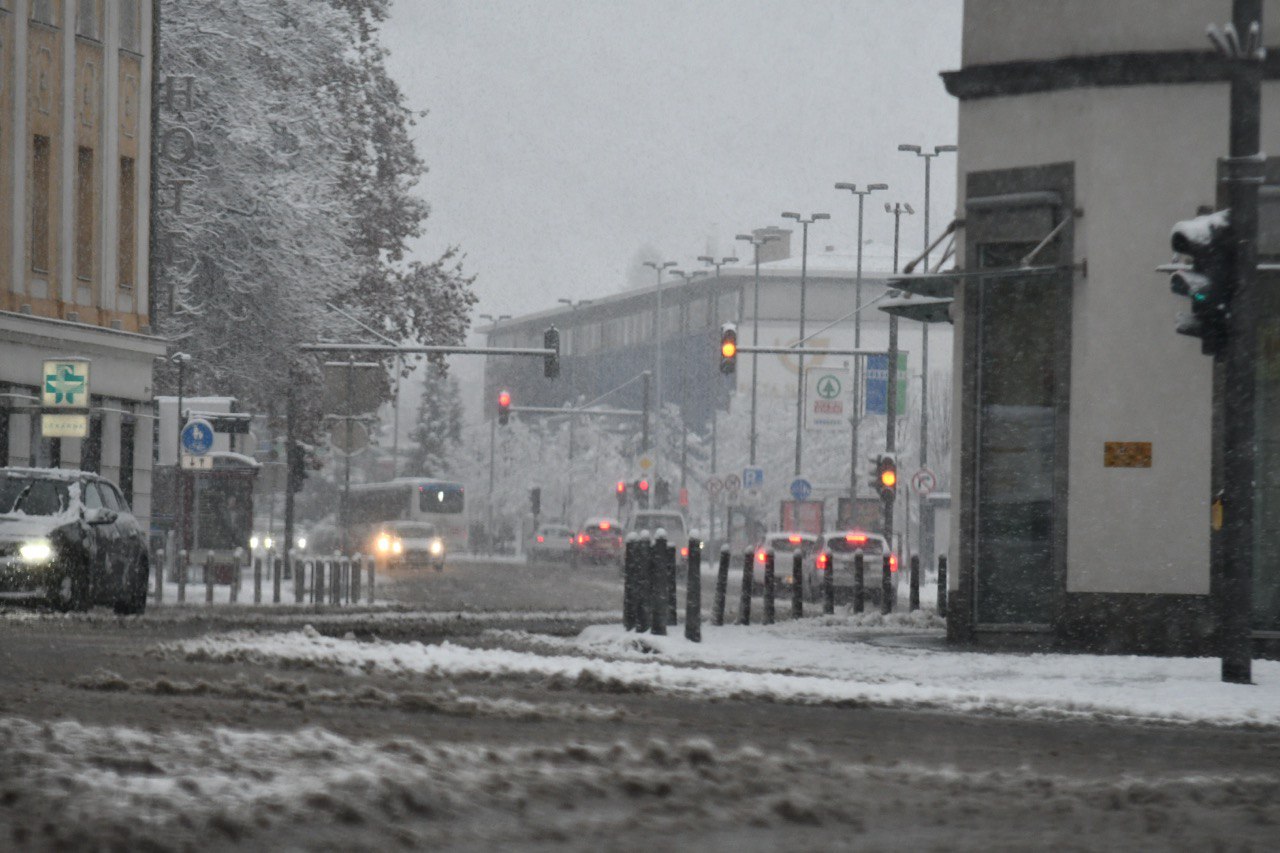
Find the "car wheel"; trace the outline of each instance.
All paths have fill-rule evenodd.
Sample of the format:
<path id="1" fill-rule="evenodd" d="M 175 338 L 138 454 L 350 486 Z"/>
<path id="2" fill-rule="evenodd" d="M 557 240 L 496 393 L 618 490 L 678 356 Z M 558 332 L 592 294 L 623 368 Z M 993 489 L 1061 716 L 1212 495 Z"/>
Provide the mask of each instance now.
<path id="1" fill-rule="evenodd" d="M 115 613 L 122 615 L 140 615 L 145 612 L 149 578 L 149 562 L 142 557 L 123 581 L 120 595 L 115 604 Z"/>
<path id="2" fill-rule="evenodd" d="M 52 573 L 46 588 L 46 599 L 51 607 L 61 612 L 78 611 L 87 611 L 90 605 L 89 578 L 84 565 L 75 563 Z"/>

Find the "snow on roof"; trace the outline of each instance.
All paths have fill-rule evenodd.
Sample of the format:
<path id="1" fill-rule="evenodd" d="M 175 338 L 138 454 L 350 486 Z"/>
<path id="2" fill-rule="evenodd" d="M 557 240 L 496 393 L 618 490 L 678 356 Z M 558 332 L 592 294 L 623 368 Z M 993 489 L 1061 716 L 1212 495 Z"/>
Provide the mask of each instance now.
<path id="1" fill-rule="evenodd" d="M 85 476 L 97 476 L 85 471 L 74 469 L 25 467 L 6 467 L 0 469 L 0 474 L 13 474 L 66 481 L 73 481 Z"/>

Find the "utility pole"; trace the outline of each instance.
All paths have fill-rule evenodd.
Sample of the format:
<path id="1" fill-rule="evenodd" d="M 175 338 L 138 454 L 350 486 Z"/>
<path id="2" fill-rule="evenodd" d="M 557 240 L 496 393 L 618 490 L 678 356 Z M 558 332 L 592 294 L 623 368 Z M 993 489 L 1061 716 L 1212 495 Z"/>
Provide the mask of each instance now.
<path id="1" fill-rule="evenodd" d="M 794 220 L 802 226 L 802 255 L 799 314 L 799 330 L 798 341 L 805 341 L 807 266 L 807 242 L 808 226 L 816 221 L 830 219 L 829 213 L 813 213 L 807 218 L 796 212 L 783 212 L 780 216 Z M 796 416 L 796 436 L 794 476 L 801 477 L 802 461 L 803 414 L 804 400 L 804 356 L 802 351 L 798 354 Z"/>
<path id="2" fill-rule="evenodd" d="M 1231 28 L 1222 33 L 1211 27 L 1211 39 L 1228 60 L 1231 69 L 1229 155 L 1226 161 L 1230 222 L 1236 238 L 1235 257 L 1236 282 L 1231 299 L 1226 345 L 1215 357 L 1215 400 L 1221 403 L 1221 416 L 1214 421 L 1221 426 L 1223 527 L 1218 555 L 1219 625 L 1222 682 L 1251 683 L 1251 633 L 1253 567 L 1255 551 L 1256 427 L 1257 273 L 1258 190 L 1264 164 L 1260 149 L 1261 91 L 1264 49 L 1261 42 L 1263 0 L 1233 0 Z"/>

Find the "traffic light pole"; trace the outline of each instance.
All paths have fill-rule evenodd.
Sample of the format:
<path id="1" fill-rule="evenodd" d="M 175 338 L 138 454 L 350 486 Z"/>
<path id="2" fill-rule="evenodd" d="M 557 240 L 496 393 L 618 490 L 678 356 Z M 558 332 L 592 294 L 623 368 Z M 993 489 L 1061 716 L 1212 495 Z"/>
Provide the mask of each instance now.
<path id="1" fill-rule="evenodd" d="M 1230 57 L 1230 134 L 1227 185 L 1232 227 L 1236 236 L 1235 255 L 1236 282 L 1231 300 L 1226 345 L 1215 360 L 1221 367 L 1221 412 L 1223 531 L 1218 556 L 1218 613 L 1222 681 L 1232 683 L 1251 683 L 1251 654 L 1252 584 L 1255 548 L 1254 509 L 1256 481 L 1256 413 L 1255 406 L 1257 334 L 1256 289 L 1257 265 L 1258 191 L 1263 163 L 1260 151 L 1261 86 L 1263 68 L 1260 56 L 1238 55 Z M 1262 0 L 1233 0 L 1232 20 L 1241 42 L 1247 43 L 1252 25 L 1262 30 Z"/>

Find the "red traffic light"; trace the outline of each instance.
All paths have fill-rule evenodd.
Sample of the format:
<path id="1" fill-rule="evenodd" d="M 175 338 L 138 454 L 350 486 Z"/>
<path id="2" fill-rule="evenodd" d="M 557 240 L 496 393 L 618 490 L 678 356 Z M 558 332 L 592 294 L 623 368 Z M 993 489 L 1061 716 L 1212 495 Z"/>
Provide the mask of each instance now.
<path id="1" fill-rule="evenodd" d="M 504 408 L 509 407 L 511 403 L 511 397 L 510 393 L 504 390 L 499 393 L 498 398 L 498 405 Z"/>
<path id="2" fill-rule="evenodd" d="M 641 492 L 648 492 L 649 488 L 649 483 L 646 479 L 641 479 L 638 484 L 638 487 Z"/>
<path id="3" fill-rule="evenodd" d="M 616 485 L 616 490 L 617 494 L 621 495 L 625 495 L 626 491 L 626 485 L 624 481 L 618 481 Z"/>

